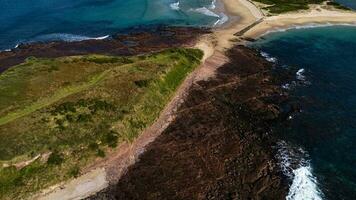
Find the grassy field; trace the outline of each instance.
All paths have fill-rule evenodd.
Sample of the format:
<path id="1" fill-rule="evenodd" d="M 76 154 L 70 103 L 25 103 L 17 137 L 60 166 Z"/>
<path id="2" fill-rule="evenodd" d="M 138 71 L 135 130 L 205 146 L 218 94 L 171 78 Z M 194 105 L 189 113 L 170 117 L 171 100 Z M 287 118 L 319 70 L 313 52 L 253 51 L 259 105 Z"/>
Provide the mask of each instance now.
<path id="1" fill-rule="evenodd" d="M 266 8 L 269 12 L 277 14 L 286 12 L 309 9 L 308 8 L 309 4 L 320 4 L 327 1 L 328 0 L 253 0 L 253 1 L 261 3 L 268 5 Z M 335 2 L 328 2 L 328 5 L 333 6 L 340 9 L 348 9 Z"/>
<path id="2" fill-rule="evenodd" d="M 0 199 L 21 199 L 29 194 L 59 182 L 79 175 L 81 168 L 97 157 L 104 157 L 107 149 L 117 147 L 122 141 L 131 141 L 138 136 L 143 129 L 152 124 L 164 107 L 169 101 L 177 88 L 185 78 L 199 63 L 203 53 L 199 50 L 178 48 L 149 55 L 130 57 L 118 57 L 98 55 L 77 56 L 52 59 L 45 59 L 29 58 L 23 63 L 8 70 L 0 75 Z M 15 165 L 33 158 L 38 155 L 50 155 L 47 159 L 43 156 L 23 168 L 16 168 Z"/>

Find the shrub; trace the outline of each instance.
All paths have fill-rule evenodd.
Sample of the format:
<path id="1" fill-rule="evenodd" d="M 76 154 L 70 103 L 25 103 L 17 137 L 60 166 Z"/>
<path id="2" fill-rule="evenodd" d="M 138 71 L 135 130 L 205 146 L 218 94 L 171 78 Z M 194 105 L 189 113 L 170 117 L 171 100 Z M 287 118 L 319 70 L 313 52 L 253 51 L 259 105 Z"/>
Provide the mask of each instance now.
<path id="1" fill-rule="evenodd" d="M 64 162 L 63 156 L 62 154 L 57 152 L 58 151 L 56 151 L 52 153 L 49 157 L 47 161 L 47 164 L 54 165 L 58 165 L 62 164 L 63 160 Z"/>
<path id="2" fill-rule="evenodd" d="M 88 147 L 90 150 L 96 150 L 100 147 L 99 146 L 96 142 L 93 142 L 89 144 Z"/>
<path id="3" fill-rule="evenodd" d="M 76 177 L 74 178 L 78 177 L 79 173 L 80 175 L 80 170 L 79 166 L 76 165 L 74 166 L 73 167 L 69 169 L 68 175 L 71 177 Z"/>
<path id="4" fill-rule="evenodd" d="M 114 148 L 117 146 L 118 139 L 118 135 L 115 131 L 111 131 L 105 134 L 104 135 L 102 139 L 102 141 L 103 143 L 108 145 L 109 147 Z"/>
<path id="5" fill-rule="evenodd" d="M 97 156 L 101 157 L 105 157 L 105 152 L 103 150 L 99 149 L 97 151 Z"/>

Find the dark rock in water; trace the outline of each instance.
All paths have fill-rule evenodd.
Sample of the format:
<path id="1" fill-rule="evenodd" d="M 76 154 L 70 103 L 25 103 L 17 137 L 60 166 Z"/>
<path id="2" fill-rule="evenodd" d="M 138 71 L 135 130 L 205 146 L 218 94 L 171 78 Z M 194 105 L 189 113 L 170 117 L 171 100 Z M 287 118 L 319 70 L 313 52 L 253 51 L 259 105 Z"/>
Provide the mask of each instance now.
<path id="1" fill-rule="evenodd" d="M 272 147 L 275 142 L 273 136 L 269 135 L 272 124 L 277 120 L 280 110 L 276 102 L 281 91 L 271 80 L 271 64 L 260 57 L 258 53 L 245 47 L 239 46 L 228 51 L 230 62 L 218 68 L 216 77 L 209 80 L 199 82 L 191 88 L 187 98 L 178 110 L 178 116 L 160 136 L 150 144 L 137 163 L 130 167 L 125 175 L 121 178 L 117 184 L 113 185 L 89 199 L 205 199 L 271 199 L 276 200 L 285 198 L 288 189 L 285 180 L 277 168 Z"/>
<path id="2" fill-rule="evenodd" d="M 15 49 L 9 52 L 0 52 L 0 73 L 10 67 L 22 63 L 27 58 L 31 56 L 37 57 L 50 58 L 75 55 L 95 54 L 116 55 L 120 55 L 124 56 L 129 55 L 134 55 L 156 51 L 162 50 L 166 48 L 185 46 L 191 46 L 197 37 L 210 31 L 205 29 L 181 27 L 174 27 L 156 26 L 158 27 L 126 30 L 124 34 L 118 34 L 113 36 L 112 39 L 96 40 L 89 40 L 73 42 L 63 42 L 63 41 L 44 43 L 22 44 Z"/>
<path id="3" fill-rule="evenodd" d="M 243 37 L 243 39 L 249 42 L 255 42 L 256 40 L 256 39 L 248 37 Z"/>

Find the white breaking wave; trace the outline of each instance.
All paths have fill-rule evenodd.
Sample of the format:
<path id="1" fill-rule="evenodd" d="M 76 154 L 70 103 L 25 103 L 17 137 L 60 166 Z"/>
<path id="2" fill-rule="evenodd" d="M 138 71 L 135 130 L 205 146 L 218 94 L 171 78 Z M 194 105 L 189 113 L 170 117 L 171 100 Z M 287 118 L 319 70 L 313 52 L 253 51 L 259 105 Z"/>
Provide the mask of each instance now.
<path id="1" fill-rule="evenodd" d="M 53 33 L 55 34 L 50 34 L 39 36 L 35 38 L 31 41 L 29 42 L 46 41 L 61 41 L 72 42 L 76 41 L 93 40 L 103 40 L 108 38 L 111 36 L 107 35 L 99 37 L 91 37 L 78 35 L 63 33 Z"/>
<path id="2" fill-rule="evenodd" d="M 222 13 L 218 14 L 212 11 L 205 7 L 201 7 L 201 8 L 194 9 L 190 9 L 190 11 L 193 11 L 204 15 L 218 18 L 216 22 L 212 25 L 214 26 L 221 25 L 225 23 L 229 20 L 228 16 L 224 13 Z"/>
<path id="3" fill-rule="evenodd" d="M 277 58 L 271 56 L 267 53 L 262 51 L 260 53 L 262 57 L 263 57 L 268 61 L 274 63 L 278 62 L 277 61 Z"/>
<path id="4" fill-rule="evenodd" d="M 62 33 L 53 33 L 55 34 L 50 34 L 38 36 L 34 38 L 31 40 L 22 42 L 18 44 L 13 48 L 14 49 L 18 48 L 21 43 L 24 44 L 30 44 L 35 42 L 39 42 L 58 41 L 73 42 L 77 41 L 92 40 L 103 40 L 111 37 L 108 35 L 103 36 L 99 37 L 90 37 L 78 35 Z M 11 51 L 12 49 L 6 49 L 2 51 Z"/>
<path id="5" fill-rule="evenodd" d="M 220 16 L 212 11 L 205 7 L 201 7 L 201 8 L 194 9 L 193 11 L 195 11 L 195 12 L 209 16 L 216 17 L 216 18 L 220 18 Z"/>
<path id="6" fill-rule="evenodd" d="M 277 157 L 279 161 L 280 167 L 283 173 L 292 180 L 292 184 L 289 189 L 288 196 L 287 194 L 286 200 L 322 200 L 323 195 L 318 186 L 316 177 L 312 173 L 312 168 L 310 162 L 307 158 L 308 158 L 308 154 L 303 149 L 299 148 L 292 147 L 284 141 L 280 141 L 277 145 L 278 150 Z"/>
<path id="7" fill-rule="evenodd" d="M 304 76 L 305 70 L 302 68 L 300 69 L 296 72 L 296 79 L 301 81 L 305 81 L 306 79 L 305 74 Z"/>
<path id="8" fill-rule="evenodd" d="M 210 9 L 214 10 L 216 7 L 216 0 L 212 0 L 210 7 Z"/>
<path id="9" fill-rule="evenodd" d="M 170 5 L 171 9 L 174 10 L 178 10 L 181 8 L 179 7 L 180 3 L 179 0 L 178 2 L 172 3 Z"/>
<path id="10" fill-rule="evenodd" d="M 297 169 L 293 170 L 294 178 L 291 186 L 290 187 L 289 192 L 286 198 L 286 200 L 322 200 L 321 193 L 318 188 L 317 185 L 317 181 L 315 177 L 314 177 L 312 173 L 312 169 L 310 165 L 306 166 L 304 166 Z"/>
<path id="11" fill-rule="evenodd" d="M 13 50 L 14 49 L 18 48 L 20 44 L 16 44 L 13 49 L 8 49 L 0 50 L 0 52 L 9 52 Z"/>
<path id="12" fill-rule="evenodd" d="M 221 25 L 227 22 L 229 19 L 227 15 L 223 13 L 220 13 L 219 18 L 214 24 L 213 26 Z"/>
<path id="13" fill-rule="evenodd" d="M 96 40 L 102 40 L 107 39 L 111 36 L 110 35 L 107 35 L 103 36 L 94 38 L 90 38 Z"/>

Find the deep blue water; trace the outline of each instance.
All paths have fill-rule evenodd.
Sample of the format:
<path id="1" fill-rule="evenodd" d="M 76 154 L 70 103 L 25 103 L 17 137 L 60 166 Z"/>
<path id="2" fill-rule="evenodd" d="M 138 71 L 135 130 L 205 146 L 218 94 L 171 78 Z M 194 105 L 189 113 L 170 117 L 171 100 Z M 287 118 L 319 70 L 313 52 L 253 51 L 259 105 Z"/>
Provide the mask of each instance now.
<path id="1" fill-rule="evenodd" d="M 356 9 L 356 0 L 335 0 L 338 2 L 343 5 L 353 9 Z"/>
<path id="2" fill-rule="evenodd" d="M 159 24 L 181 25 L 208 26 L 214 25 L 219 18 L 223 18 L 222 13 L 215 12 L 212 6 L 213 0 L 179 0 L 179 4 L 175 4 L 178 0 L 0 0 L 0 50 L 12 48 L 18 43 L 23 42 L 64 39 L 62 40 L 80 40 L 89 37 L 97 37 L 112 34 L 122 29 L 138 25 Z"/>
<path id="3" fill-rule="evenodd" d="M 296 29 L 283 32 L 273 33 L 256 42 L 253 46 L 277 59 L 277 65 L 292 70 L 298 70 L 294 83 L 290 81 L 287 91 L 300 102 L 302 112 L 290 117 L 289 122 L 275 129 L 281 140 L 278 146 L 281 164 L 285 171 L 293 180 L 289 199 L 329 199 L 333 200 L 343 199 L 356 200 L 356 27 L 334 26 L 308 29 Z"/>

